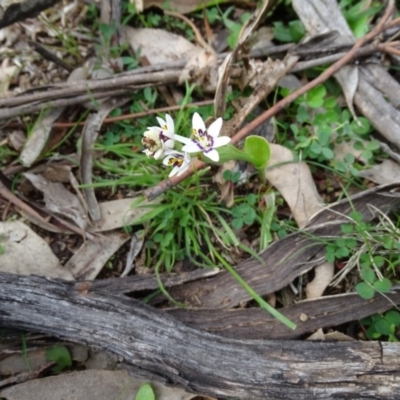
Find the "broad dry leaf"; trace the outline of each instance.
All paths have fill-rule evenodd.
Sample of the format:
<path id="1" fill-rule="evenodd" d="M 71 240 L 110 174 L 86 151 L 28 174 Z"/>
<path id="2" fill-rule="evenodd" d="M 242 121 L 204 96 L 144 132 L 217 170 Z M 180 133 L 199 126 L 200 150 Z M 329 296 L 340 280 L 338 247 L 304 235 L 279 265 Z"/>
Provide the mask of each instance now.
<path id="1" fill-rule="evenodd" d="M 63 374 L 35 379 L 8 388 L 0 392 L 0 396 L 9 400 L 48 400 L 63 399 L 76 400 L 80 399 L 91 400 L 130 400 L 134 399 L 140 387 L 150 381 L 131 377 L 126 370 L 111 371 L 90 369 L 82 371 L 74 371 L 67 374 Z M 189 400 L 197 396 L 196 395 L 187 393 L 183 389 L 168 387 L 156 382 L 150 382 L 157 396 L 157 400 Z"/>
<path id="2" fill-rule="evenodd" d="M 134 224 L 144 215 L 152 210 L 152 206 L 158 203 L 162 200 L 162 196 L 150 202 L 144 201 L 139 206 L 132 208 L 132 203 L 137 199 L 122 199 L 105 202 L 99 204 L 101 219 L 95 226 L 89 228 L 89 231 L 94 233 L 108 231 Z"/>
<path id="3" fill-rule="evenodd" d="M 388 159 L 379 164 L 377 164 L 368 169 L 362 170 L 358 172 L 360 176 L 373 182 L 379 184 L 385 184 L 392 183 L 400 181 L 400 168 L 399 164 L 393 161 Z"/>
<path id="4" fill-rule="evenodd" d="M 91 240 L 86 240 L 79 249 L 68 261 L 64 267 L 71 272 L 75 279 L 84 280 L 91 280 L 95 279 L 106 263 L 115 252 L 129 239 L 129 235 L 123 232 L 114 232 L 109 232 L 96 236 Z"/>
<path id="5" fill-rule="evenodd" d="M 306 295 L 307 299 L 317 298 L 321 297 L 325 289 L 328 287 L 332 280 L 334 273 L 334 267 L 333 263 L 328 262 L 324 262 L 324 263 L 315 268 L 314 271 L 315 275 L 313 280 L 306 285 Z"/>
<path id="6" fill-rule="evenodd" d="M 266 171 L 266 177 L 272 185 L 276 187 L 288 204 L 299 227 L 302 228 L 306 225 L 314 214 L 324 208 L 323 202 L 317 191 L 310 171 L 306 163 L 294 161 L 292 152 L 281 145 L 271 144 L 271 158 Z M 312 281 L 306 288 L 308 298 L 313 298 L 320 297 L 332 279 L 334 272 L 334 268 L 333 263 L 324 263 L 319 267 L 315 267 L 316 281 Z"/>
<path id="7" fill-rule="evenodd" d="M 34 126 L 34 127 L 25 143 L 24 147 L 20 155 L 20 159 L 24 166 L 28 167 L 32 165 L 38 158 L 42 152 L 46 144 L 48 139 L 54 123 L 59 117 L 65 109 L 64 107 L 58 107 L 43 111 L 39 116 Z"/>
<path id="8" fill-rule="evenodd" d="M 66 107 L 56 107 L 58 108 L 44 109 L 39 116 L 32 129 L 21 153 L 20 158 L 23 164 L 28 167 L 32 165 L 38 158 L 44 149 L 52 129 L 54 123 L 64 111 Z M 80 73 L 73 72 L 68 76 L 67 82 L 75 82 L 84 79 L 84 76 Z"/>
<path id="9" fill-rule="evenodd" d="M 0 241 L 2 248 L 2 253 L 0 253 L 0 271 L 5 272 L 23 275 L 28 275 L 32 274 L 55 278 L 60 278 L 68 280 L 73 280 L 72 274 L 66 269 L 62 267 L 58 259 L 53 253 L 47 243 L 29 227 L 20 221 L 10 221 L 8 222 L 0 222 Z"/>
<path id="10" fill-rule="evenodd" d="M 294 161 L 292 152 L 285 147 L 275 144 L 270 144 L 271 148 L 271 156 L 270 161 L 266 170 L 266 177 L 269 182 L 277 188 L 288 204 L 299 227 L 304 227 L 315 213 L 322 210 L 324 206 L 323 202 L 317 191 L 310 171 L 306 163 Z"/>
<path id="11" fill-rule="evenodd" d="M 145 28 L 137 28 L 125 27 L 123 32 L 124 32 L 126 40 L 134 52 L 137 52 L 140 48 L 140 55 L 147 58 L 150 64 L 155 64 L 170 63 L 176 61 L 188 61 L 195 54 L 198 47 L 193 44 L 182 36 L 161 29 Z"/>
<path id="12" fill-rule="evenodd" d="M 74 221 L 77 226 L 83 231 L 85 231 L 87 224 L 87 216 L 84 207 L 78 197 L 65 188 L 63 184 L 56 182 L 52 182 L 41 175 L 37 175 L 30 173 L 25 173 L 24 176 L 32 183 L 35 188 L 43 193 L 46 208 L 50 211 Z"/>
<path id="13" fill-rule="evenodd" d="M 143 246 L 144 242 L 144 238 L 143 231 L 135 233 L 134 233 L 131 238 L 130 248 L 128 253 L 126 257 L 125 269 L 123 271 L 120 276 L 123 277 L 127 276 L 130 272 L 134 269 L 135 265 L 134 261 L 141 250 Z"/>
<path id="14" fill-rule="evenodd" d="M 325 341 L 325 335 L 322 329 L 321 328 L 319 329 L 308 337 L 307 338 L 306 340 L 311 340 L 311 341 L 315 340 L 320 341 Z"/>
<path id="15" fill-rule="evenodd" d="M 359 120 L 355 112 L 353 103 L 354 101 L 354 96 L 357 90 L 359 79 L 359 74 L 358 67 L 353 65 L 354 66 L 346 66 L 342 67 L 343 74 L 345 75 L 345 80 L 342 87 L 348 107 L 354 118 L 358 124 L 360 124 Z"/>

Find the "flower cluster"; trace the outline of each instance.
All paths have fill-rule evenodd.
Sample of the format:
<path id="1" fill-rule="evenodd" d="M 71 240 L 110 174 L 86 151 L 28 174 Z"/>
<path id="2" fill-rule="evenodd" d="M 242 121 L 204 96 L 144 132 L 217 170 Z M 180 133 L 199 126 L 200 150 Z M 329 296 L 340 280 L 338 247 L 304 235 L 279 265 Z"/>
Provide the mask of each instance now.
<path id="1" fill-rule="evenodd" d="M 180 175 L 188 169 L 191 163 L 191 159 L 190 154 L 198 155 L 202 154 L 212 161 L 217 163 L 220 159 L 220 155 L 216 149 L 217 148 L 227 145 L 231 139 L 225 136 L 219 137 L 220 131 L 222 127 L 222 118 L 219 118 L 210 125 L 207 129 L 203 120 L 197 112 L 193 114 L 192 125 L 192 137 L 188 138 L 176 134 L 173 120 L 167 113 L 164 121 L 162 118 L 157 117 L 160 127 L 149 127 L 143 136 L 142 143 L 145 148 L 144 152 L 148 157 L 152 157 L 158 160 L 163 158 L 163 164 L 174 167 L 168 176 Z M 178 145 L 176 142 L 184 145 Z"/>

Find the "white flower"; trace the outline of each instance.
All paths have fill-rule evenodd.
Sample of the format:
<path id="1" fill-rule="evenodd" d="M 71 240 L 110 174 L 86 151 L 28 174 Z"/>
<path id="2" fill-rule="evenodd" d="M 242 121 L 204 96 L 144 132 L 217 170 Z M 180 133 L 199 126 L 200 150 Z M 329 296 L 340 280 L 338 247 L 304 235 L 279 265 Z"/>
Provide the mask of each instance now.
<path id="1" fill-rule="evenodd" d="M 166 114 L 166 118 L 164 121 L 162 118 L 158 117 L 156 117 L 159 124 L 162 129 L 166 132 L 167 136 L 171 138 L 172 140 L 175 133 L 174 126 L 174 122 L 172 118 L 169 114 Z"/>
<path id="2" fill-rule="evenodd" d="M 144 152 L 148 157 L 152 157 L 158 160 L 163 157 L 165 153 L 173 148 L 174 144 L 174 140 L 169 137 L 169 132 L 165 132 L 162 128 L 156 127 L 149 127 L 145 133 L 142 139 L 142 143 L 145 148 Z"/>
<path id="3" fill-rule="evenodd" d="M 219 162 L 219 153 L 214 149 L 228 144 L 232 139 L 226 136 L 218 137 L 222 126 L 222 118 L 219 118 L 211 124 L 207 131 L 204 121 L 196 111 L 193 116 L 192 122 L 193 132 L 193 139 L 183 138 L 186 140 L 181 140 L 181 138 L 176 137 L 177 140 L 181 141 L 185 144 L 182 148 L 182 151 L 190 153 L 197 152 L 201 152 L 210 159 L 215 162 Z"/>
<path id="4" fill-rule="evenodd" d="M 189 168 L 191 161 L 191 159 L 188 153 L 184 153 L 173 151 L 169 151 L 169 153 L 165 159 L 163 160 L 163 164 L 169 166 L 173 166 L 173 168 L 169 175 L 169 177 L 171 177 L 175 175 L 179 176 Z"/>

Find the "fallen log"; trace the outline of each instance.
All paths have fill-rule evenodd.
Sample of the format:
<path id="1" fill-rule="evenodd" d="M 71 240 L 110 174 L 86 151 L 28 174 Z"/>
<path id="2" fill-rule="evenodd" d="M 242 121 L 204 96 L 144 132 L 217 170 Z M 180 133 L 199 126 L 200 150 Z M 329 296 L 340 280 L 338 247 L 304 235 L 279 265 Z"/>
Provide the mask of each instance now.
<path id="1" fill-rule="evenodd" d="M 99 347 L 122 357 L 139 375 L 182 387 L 191 392 L 202 393 L 219 397 L 226 396 L 242 399 L 266 399 L 311 398 L 316 399 L 339 398 L 374 398 L 383 396 L 387 399 L 400 398 L 400 345 L 395 343 L 361 342 L 332 342 L 239 340 L 223 338 L 193 329 L 158 310 L 127 297 L 100 291 L 88 291 L 86 285 L 31 276 L 0 274 L 0 325 L 50 334 L 64 339 Z"/>

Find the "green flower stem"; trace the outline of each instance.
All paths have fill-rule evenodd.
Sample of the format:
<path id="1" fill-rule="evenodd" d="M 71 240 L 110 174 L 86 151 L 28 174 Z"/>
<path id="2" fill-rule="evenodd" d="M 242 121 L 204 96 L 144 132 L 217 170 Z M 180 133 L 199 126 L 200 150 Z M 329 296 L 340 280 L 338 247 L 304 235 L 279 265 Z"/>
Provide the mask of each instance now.
<path id="1" fill-rule="evenodd" d="M 252 163 L 253 159 L 252 156 L 234 146 L 235 145 L 228 144 L 224 146 L 217 149 L 218 153 L 219 153 L 220 157 L 219 163 L 223 163 L 232 160 L 246 161 L 250 163 Z"/>
<path id="2" fill-rule="evenodd" d="M 260 183 L 263 184 L 266 182 L 266 172 L 265 174 L 266 168 L 264 167 L 262 168 L 258 168 L 257 170 Z"/>
<path id="3" fill-rule="evenodd" d="M 228 271 L 240 284 L 249 294 L 260 306 L 262 308 L 268 312 L 277 319 L 292 330 L 296 330 L 296 325 L 290 320 L 270 305 L 255 292 L 240 276 L 235 270 L 235 269 L 228 264 L 218 252 L 214 252 L 216 256 Z"/>

